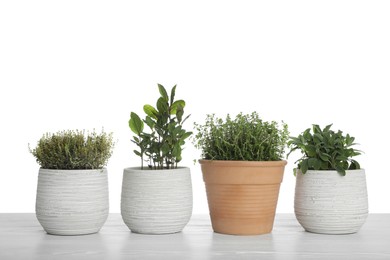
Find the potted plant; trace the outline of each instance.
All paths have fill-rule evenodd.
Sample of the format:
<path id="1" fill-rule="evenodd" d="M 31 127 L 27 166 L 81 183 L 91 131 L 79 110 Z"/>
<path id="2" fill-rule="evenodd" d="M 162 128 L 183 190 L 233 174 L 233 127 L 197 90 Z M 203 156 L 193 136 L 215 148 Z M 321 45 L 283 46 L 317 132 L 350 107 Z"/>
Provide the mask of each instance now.
<path id="1" fill-rule="evenodd" d="M 39 222 L 47 233 L 57 235 L 82 235 L 98 232 L 105 222 L 109 212 L 108 189 L 107 170 L 105 166 L 112 153 L 113 146 L 112 135 L 104 132 L 100 134 L 93 132 L 87 134 L 83 131 L 72 131 L 68 130 L 53 134 L 47 133 L 38 141 L 36 148 L 30 150 L 40 167 L 39 171 L 36 202 L 36 215 Z"/>
<path id="2" fill-rule="evenodd" d="M 280 186 L 287 161 L 282 160 L 284 150 L 288 137 L 288 129 L 285 123 L 279 124 L 274 121 L 270 122 L 263 121 L 255 111 L 251 114 L 238 114 L 234 120 L 228 115 L 225 120 L 208 114 L 204 125 L 195 124 L 197 133 L 194 139 L 194 145 L 202 151 L 201 167 L 206 188 L 209 208 L 213 230 L 218 233 L 238 235 L 251 235 L 268 233 L 272 231 Z"/>
<path id="3" fill-rule="evenodd" d="M 288 143 L 291 149 L 289 154 L 295 150 L 300 150 L 303 155 L 297 162 L 297 167 L 294 171 L 296 178 L 295 201 L 295 214 L 297 219 L 306 231 L 317 233 L 330 234 L 345 234 L 357 232 L 364 223 L 368 215 L 368 203 L 365 170 L 360 168 L 360 164 L 355 160 L 351 158 L 360 154 L 360 151 L 353 148 L 355 138 L 349 135 L 343 135 L 342 131 L 334 131 L 330 129 L 332 125 L 328 125 L 322 130 L 319 125 L 313 125 L 312 129 L 307 129 L 297 137 L 292 137 Z"/>
<path id="4" fill-rule="evenodd" d="M 175 100 L 176 85 L 172 89 L 169 97 L 166 90 L 162 85 L 158 84 L 160 94 L 155 107 L 146 104 L 143 109 L 146 114 L 145 119 L 141 120 L 137 114 L 132 111 L 129 122 L 129 127 L 134 134 L 132 142 L 138 146 L 138 150 L 134 150 L 135 154 L 140 157 L 141 163 L 140 167 L 124 168 L 121 201 L 121 214 L 124 222 L 132 232 L 147 234 L 163 234 L 180 232 L 190 220 L 193 202 L 190 169 L 186 167 L 178 167 L 178 163 L 182 160 L 182 150 L 186 140 L 192 133 L 183 129 L 183 125 L 189 116 L 183 118 L 185 104 L 184 100 Z M 145 123 L 151 131 L 146 132 L 144 128 Z"/>

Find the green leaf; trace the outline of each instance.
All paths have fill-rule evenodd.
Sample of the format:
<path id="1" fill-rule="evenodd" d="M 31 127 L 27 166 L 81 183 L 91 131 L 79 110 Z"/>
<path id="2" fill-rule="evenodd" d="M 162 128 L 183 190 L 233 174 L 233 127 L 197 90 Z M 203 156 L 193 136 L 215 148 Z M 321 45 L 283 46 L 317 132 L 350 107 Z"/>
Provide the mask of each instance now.
<path id="1" fill-rule="evenodd" d="M 346 174 L 345 168 L 344 170 L 342 167 L 338 166 L 336 168 L 337 172 L 343 176 L 347 175 Z"/>
<path id="2" fill-rule="evenodd" d="M 331 125 L 327 125 L 324 129 L 323 132 L 328 132 L 332 126 L 334 124 L 329 124 Z"/>
<path id="3" fill-rule="evenodd" d="M 158 111 L 162 114 L 168 113 L 168 104 L 166 100 L 162 97 L 160 97 L 157 102 L 157 107 Z"/>
<path id="4" fill-rule="evenodd" d="M 308 166 L 310 169 L 319 170 L 320 170 L 321 166 L 321 161 L 317 160 L 319 159 L 313 158 L 309 158 L 308 161 Z"/>
<path id="5" fill-rule="evenodd" d="M 140 135 L 142 132 L 144 128 L 144 124 L 140 118 L 136 113 L 132 112 L 131 113 L 131 117 L 129 121 L 129 126 L 130 128 L 135 134 Z"/>
<path id="6" fill-rule="evenodd" d="M 317 133 L 313 135 L 315 141 L 316 139 L 317 141 L 317 143 L 319 143 L 323 141 L 324 140 L 323 136 Z"/>
<path id="7" fill-rule="evenodd" d="M 135 150 L 133 151 L 136 155 L 141 157 L 141 153 L 139 151 Z"/>
<path id="8" fill-rule="evenodd" d="M 306 159 L 302 160 L 300 164 L 300 168 L 303 174 L 305 174 L 307 172 L 308 168 L 308 161 L 309 160 Z"/>
<path id="9" fill-rule="evenodd" d="M 360 164 L 355 160 L 351 160 L 351 164 L 349 168 L 351 170 L 361 169 L 360 168 Z"/>
<path id="10" fill-rule="evenodd" d="M 316 147 L 313 145 L 307 145 L 305 148 L 306 152 L 308 157 L 312 157 L 316 156 Z"/>
<path id="11" fill-rule="evenodd" d="M 325 153 L 319 153 L 319 158 L 320 156 L 321 160 L 326 162 L 330 161 L 331 156 Z"/>
<path id="12" fill-rule="evenodd" d="M 189 137 L 194 133 L 191 132 L 186 132 L 182 135 L 181 140 L 184 140 Z"/>
<path id="13" fill-rule="evenodd" d="M 170 105 L 171 107 L 174 101 L 176 89 L 176 84 L 171 90 L 171 91 Z"/>
<path id="14" fill-rule="evenodd" d="M 329 170 L 330 169 L 329 164 L 328 162 L 323 161 L 322 160 L 320 169 L 323 170 Z"/>
<path id="15" fill-rule="evenodd" d="M 182 109 L 185 107 L 185 101 L 183 100 L 178 100 L 176 101 L 171 105 L 170 114 L 177 114 L 177 110 Z"/>
<path id="16" fill-rule="evenodd" d="M 168 98 L 169 100 L 168 95 L 166 89 L 160 84 L 158 84 L 159 91 L 161 95 L 162 98 L 167 102 L 168 102 Z"/>
<path id="17" fill-rule="evenodd" d="M 175 144 L 174 149 L 173 147 L 172 155 L 175 157 L 179 157 L 181 154 L 181 148 L 179 144 Z"/>
<path id="18" fill-rule="evenodd" d="M 308 141 L 310 141 L 312 137 L 311 133 L 310 132 L 310 128 L 309 128 L 305 130 L 303 134 L 302 134 L 304 138 Z"/>
<path id="19" fill-rule="evenodd" d="M 168 144 L 166 143 L 164 143 L 161 148 L 161 149 L 163 156 L 167 155 L 169 152 L 170 148 Z"/>
<path id="20" fill-rule="evenodd" d="M 316 134 L 317 133 L 322 134 L 322 131 L 320 127 L 318 126 L 320 125 L 313 124 L 313 133 Z"/>
<path id="21" fill-rule="evenodd" d="M 146 115 L 145 122 L 149 127 L 150 129 L 154 129 L 154 127 L 156 123 L 151 117 L 147 116 Z"/>
<path id="22" fill-rule="evenodd" d="M 176 116 L 179 123 L 182 121 L 182 118 L 184 114 L 184 112 L 183 108 L 179 105 L 176 112 Z"/>
<path id="23" fill-rule="evenodd" d="M 148 105 L 144 105 L 143 109 L 146 114 L 150 117 L 156 119 L 157 119 L 158 112 L 153 106 L 146 104 Z"/>

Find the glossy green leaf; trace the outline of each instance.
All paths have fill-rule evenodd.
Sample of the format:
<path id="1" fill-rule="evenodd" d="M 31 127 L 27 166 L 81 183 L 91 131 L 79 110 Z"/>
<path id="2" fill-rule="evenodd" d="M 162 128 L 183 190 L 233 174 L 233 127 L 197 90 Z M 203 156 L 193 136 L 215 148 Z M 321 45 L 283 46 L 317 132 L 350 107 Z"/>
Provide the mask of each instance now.
<path id="1" fill-rule="evenodd" d="M 185 101 L 183 100 L 178 100 L 174 102 L 171 106 L 170 114 L 177 114 L 177 110 L 179 109 L 183 109 L 185 106 Z"/>
<path id="2" fill-rule="evenodd" d="M 163 85 L 159 84 L 158 85 L 159 91 L 161 95 L 162 99 L 163 98 L 167 103 L 169 99 L 168 96 L 167 92 Z"/>
<path id="3" fill-rule="evenodd" d="M 171 107 L 174 101 L 176 90 L 176 84 L 171 90 L 170 103 Z"/>
<path id="4" fill-rule="evenodd" d="M 131 111 L 131 116 L 129 122 L 129 126 L 130 128 L 135 134 L 140 135 L 143 130 L 144 126 L 144 124 L 140 118 L 136 113 L 132 112 Z"/>
<path id="5" fill-rule="evenodd" d="M 150 117 L 156 119 L 157 119 L 158 113 L 158 112 L 153 106 L 146 104 L 148 105 L 144 105 L 143 109 L 146 114 Z"/>
<path id="6" fill-rule="evenodd" d="M 146 116 L 145 120 L 143 121 L 150 127 L 148 128 L 154 129 L 154 127 L 156 123 L 150 116 Z"/>
<path id="7" fill-rule="evenodd" d="M 184 140 L 191 136 L 193 133 L 191 132 L 185 132 L 181 138 L 181 140 Z"/>
<path id="8" fill-rule="evenodd" d="M 349 168 L 351 170 L 355 170 L 360 169 L 360 164 L 355 160 L 351 160 L 351 164 Z"/>
<path id="9" fill-rule="evenodd" d="M 158 111 L 162 114 L 167 114 L 168 112 L 168 104 L 166 100 L 162 97 L 160 97 L 157 102 L 157 107 Z"/>

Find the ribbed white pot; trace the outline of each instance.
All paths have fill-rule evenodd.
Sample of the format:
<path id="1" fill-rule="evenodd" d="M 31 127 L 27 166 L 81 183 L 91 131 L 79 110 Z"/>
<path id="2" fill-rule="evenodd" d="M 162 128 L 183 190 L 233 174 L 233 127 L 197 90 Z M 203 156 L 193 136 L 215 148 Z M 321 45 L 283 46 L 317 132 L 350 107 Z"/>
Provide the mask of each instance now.
<path id="1" fill-rule="evenodd" d="M 107 169 L 89 170 L 53 170 L 40 168 L 39 172 L 36 203 L 36 215 L 39 222 L 47 233 L 57 235 L 81 235 L 95 233 L 99 231 L 107 219 L 109 211 L 108 186 Z"/>
<path id="2" fill-rule="evenodd" d="M 358 231 L 364 223 L 368 215 L 368 201 L 367 192 L 365 171 L 362 169 L 358 170 L 348 170 L 345 176 L 341 176 L 337 171 L 317 171 L 309 170 L 304 174 L 297 172 L 295 195 L 295 214 L 298 221 L 303 227 L 307 231 L 315 233 L 332 234 L 345 234 L 354 233 Z"/>
<path id="3" fill-rule="evenodd" d="M 121 201 L 121 212 L 123 220 L 130 230 L 135 233 L 152 234 L 164 234 L 180 232 L 186 225 L 189 221 L 192 214 L 193 203 L 191 177 L 189 168 L 182 168 L 166 170 L 142 170 L 139 168 L 124 168 Z"/>

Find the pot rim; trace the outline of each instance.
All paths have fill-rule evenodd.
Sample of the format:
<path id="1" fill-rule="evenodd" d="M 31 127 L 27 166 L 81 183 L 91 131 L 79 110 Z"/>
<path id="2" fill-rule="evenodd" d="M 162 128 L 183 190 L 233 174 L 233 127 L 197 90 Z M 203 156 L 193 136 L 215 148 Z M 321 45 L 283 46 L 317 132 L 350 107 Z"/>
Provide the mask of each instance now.
<path id="1" fill-rule="evenodd" d="M 71 174 L 84 173 L 103 172 L 101 173 L 107 172 L 107 168 L 105 167 L 97 169 L 60 169 L 52 169 L 42 168 L 43 167 L 39 168 L 39 172 L 44 171 L 42 172 L 60 173 L 66 173 Z"/>
<path id="2" fill-rule="evenodd" d="M 336 171 L 338 170 L 306 170 L 308 171 L 304 174 L 301 175 L 305 175 L 309 173 L 316 173 L 327 174 L 331 174 L 335 173 L 340 174 Z M 361 169 L 346 170 L 346 174 L 348 174 L 350 172 L 357 172 L 361 171 L 365 172 L 365 168 L 359 168 Z M 302 173 L 300 169 L 297 171 L 300 173 Z"/>
<path id="3" fill-rule="evenodd" d="M 287 160 L 271 161 L 248 161 L 228 160 L 211 160 L 201 159 L 197 161 L 202 165 L 211 165 L 225 167 L 281 167 L 287 165 Z"/>
<path id="4" fill-rule="evenodd" d="M 159 169 L 153 170 L 144 168 L 142 171 L 141 167 L 130 167 L 124 168 L 123 172 L 144 172 L 148 174 L 162 174 L 166 173 L 179 172 L 184 170 L 186 171 L 188 170 L 189 172 L 190 168 L 189 167 L 181 166 L 180 167 L 173 169 Z"/>

